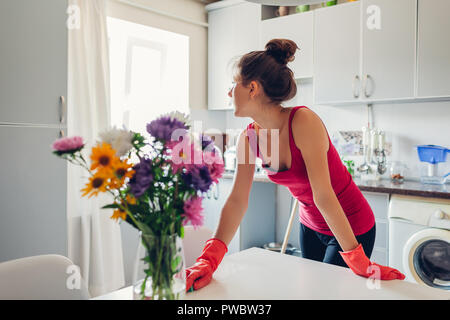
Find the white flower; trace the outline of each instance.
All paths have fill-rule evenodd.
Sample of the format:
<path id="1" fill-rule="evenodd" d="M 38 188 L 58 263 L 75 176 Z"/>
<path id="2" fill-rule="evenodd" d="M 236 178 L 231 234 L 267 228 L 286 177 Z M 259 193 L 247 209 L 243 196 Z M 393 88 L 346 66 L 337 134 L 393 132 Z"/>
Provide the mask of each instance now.
<path id="1" fill-rule="evenodd" d="M 177 111 L 172 111 L 172 112 L 164 114 L 162 115 L 164 116 L 168 116 L 172 118 L 174 118 L 184 123 L 188 126 L 190 126 L 190 118 L 188 114 L 185 114 L 181 112 Z"/>
<path id="2" fill-rule="evenodd" d="M 103 142 L 110 144 L 112 148 L 116 150 L 117 156 L 121 157 L 127 153 L 133 148 L 132 140 L 133 142 L 134 132 L 114 127 L 112 129 L 101 132 L 99 135 Z"/>

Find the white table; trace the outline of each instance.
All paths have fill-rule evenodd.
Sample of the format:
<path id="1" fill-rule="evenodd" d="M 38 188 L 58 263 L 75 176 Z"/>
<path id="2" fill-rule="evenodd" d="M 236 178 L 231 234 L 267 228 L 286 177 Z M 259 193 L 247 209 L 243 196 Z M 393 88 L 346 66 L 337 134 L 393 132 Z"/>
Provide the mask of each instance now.
<path id="1" fill-rule="evenodd" d="M 225 256 L 215 273 L 209 285 L 197 291 L 186 293 L 186 300 L 275 300 L 284 299 L 288 300 L 315 299 L 325 300 L 330 299 L 450 299 L 450 292 L 400 280 L 378 281 L 379 286 L 372 280 L 355 275 L 350 269 L 274 252 L 258 248 L 251 248 L 237 253 Z M 132 299 L 132 286 L 105 295 L 94 298 L 104 300 L 127 300 Z"/>

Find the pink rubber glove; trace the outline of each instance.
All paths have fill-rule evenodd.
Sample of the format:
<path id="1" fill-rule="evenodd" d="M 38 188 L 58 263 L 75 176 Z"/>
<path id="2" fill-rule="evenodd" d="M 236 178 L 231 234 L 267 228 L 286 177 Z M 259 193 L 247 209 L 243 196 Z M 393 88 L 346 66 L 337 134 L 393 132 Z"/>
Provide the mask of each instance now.
<path id="1" fill-rule="evenodd" d="M 206 241 L 206 244 L 203 250 L 201 255 L 197 258 L 196 263 L 191 267 L 186 269 L 186 291 L 189 291 L 193 285 L 193 290 L 197 290 L 207 285 L 211 280 L 214 272 L 222 260 L 228 249 L 225 243 L 219 239 L 213 238 Z"/>
<path id="2" fill-rule="evenodd" d="M 391 280 L 398 279 L 402 280 L 405 279 L 405 275 L 395 269 L 385 266 L 379 265 L 375 263 L 370 261 L 368 257 L 365 254 L 363 248 L 360 243 L 356 248 L 350 251 L 344 251 L 346 252 L 339 251 L 340 254 L 345 262 L 354 273 L 367 278 L 372 277 L 380 277 L 380 280 Z"/>

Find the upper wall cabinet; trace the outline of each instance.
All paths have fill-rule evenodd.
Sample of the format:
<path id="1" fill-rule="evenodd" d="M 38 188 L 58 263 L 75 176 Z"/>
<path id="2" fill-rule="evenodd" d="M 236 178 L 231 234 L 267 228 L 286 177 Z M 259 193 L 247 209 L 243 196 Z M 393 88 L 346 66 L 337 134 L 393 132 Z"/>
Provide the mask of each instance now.
<path id="1" fill-rule="evenodd" d="M 313 76 L 313 19 L 314 15 L 313 11 L 301 13 L 261 21 L 261 42 L 260 47 L 264 48 L 265 44 L 272 39 L 277 38 L 285 38 L 295 41 L 300 50 L 297 50 L 294 61 L 288 65 L 294 73 L 295 79 L 305 78 L 309 78 Z"/>
<path id="2" fill-rule="evenodd" d="M 359 65 L 360 55 L 360 2 L 349 3 L 315 10 L 314 25 L 314 96 L 316 104 L 323 104 L 338 101 L 351 101 L 357 99 L 359 95 L 352 86 L 359 85 L 360 79 L 360 69 Z"/>
<path id="3" fill-rule="evenodd" d="M 416 26 L 416 0 L 365 0 L 357 2 L 353 2 L 316 10 L 314 21 L 315 28 L 314 65 L 314 95 L 316 104 L 363 103 L 414 98 Z"/>
<path id="4" fill-rule="evenodd" d="M 229 110 L 233 109 L 228 93 L 232 80 L 232 66 L 236 58 L 248 52 L 259 49 L 259 32 L 261 17 L 261 5 L 243 1 L 221 1 L 207 6 L 209 27 L 208 36 L 208 109 L 213 110 Z"/>
<path id="5" fill-rule="evenodd" d="M 382 100 L 414 97 L 415 59 L 416 33 L 416 0 L 362 0 L 362 60 L 362 82 L 360 98 L 370 100 Z"/>
<path id="6" fill-rule="evenodd" d="M 432 1 L 424 0 L 419 0 L 418 3 L 418 92 L 418 97 L 433 97 L 450 96 L 450 20 L 449 14 L 450 12 L 450 1 L 446 0 L 436 0 Z"/>

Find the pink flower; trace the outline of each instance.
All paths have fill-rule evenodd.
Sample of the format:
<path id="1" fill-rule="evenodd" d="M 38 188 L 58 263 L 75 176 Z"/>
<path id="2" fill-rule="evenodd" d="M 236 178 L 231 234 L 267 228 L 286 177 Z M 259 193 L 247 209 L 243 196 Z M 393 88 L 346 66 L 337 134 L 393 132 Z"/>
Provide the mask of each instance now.
<path id="1" fill-rule="evenodd" d="M 202 212 L 203 208 L 201 206 L 202 202 L 202 198 L 197 196 L 193 196 L 185 201 L 183 208 L 184 212 L 185 213 L 181 215 L 185 217 L 185 218 L 182 225 L 186 225 L 189 221 L 191 223 L 194 228 L 194 229 L 202 225 L 203 225 L 203 218 Z"/>
<path id="2" fill-rule="evenodd" d="M 74 137 L 64 137 L 57 140 L 52 144 L 52 147 L 55 153 L 61 154 L 68 153 L 73 153 L 80 150 L 84 147 L 84 145 L 82 137 L 76 136 L 72 136 Z"/>
<path id="3" fill-rule="evenodd" d="M 204 165 L 202 152 L 196 148 L 194 144 L 185 139 L 183 141 L 175 143 L 171 143 L 172 154 L 171 158 L 172 170 L 174 174 L 182 168 L 186 168 L 189 173 L 193 166 L 202 166 Z"/>
<path id="4" fill-rule="evenodd" d="M 204 152 L 204 158 L 203 158 L 205 163 L 208 167 L 210 174 L 212 180 L 216 183 L 218 183 L 218 179 L 223 176 L 224 168 L 224 163 L 222 158 L 219 154 L 219 153 L 211 151 L 208 151 Z"/>

